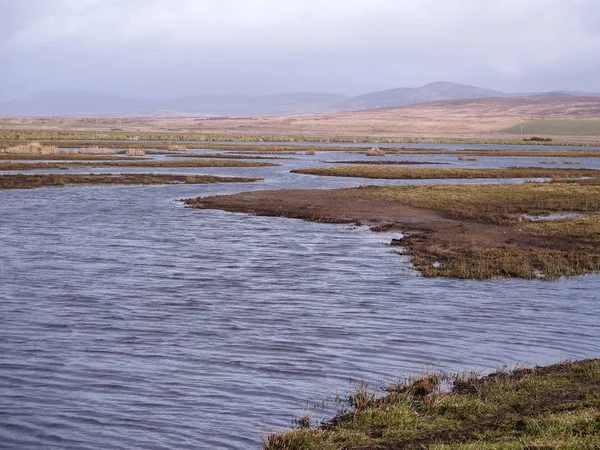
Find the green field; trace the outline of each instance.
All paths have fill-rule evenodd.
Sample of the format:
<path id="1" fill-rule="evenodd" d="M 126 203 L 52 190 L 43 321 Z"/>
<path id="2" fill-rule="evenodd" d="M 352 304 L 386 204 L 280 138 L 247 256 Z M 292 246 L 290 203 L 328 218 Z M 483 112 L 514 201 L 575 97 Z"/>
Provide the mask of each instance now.
<path id="1" fill-rule="evenodd" d="M 526 137 L 541 135 L 582 136 L 600 136 L 600 119 L 543 119 L 539 120 L 527 121 L 499 131 L 509 134 L 522 134 Z"/>

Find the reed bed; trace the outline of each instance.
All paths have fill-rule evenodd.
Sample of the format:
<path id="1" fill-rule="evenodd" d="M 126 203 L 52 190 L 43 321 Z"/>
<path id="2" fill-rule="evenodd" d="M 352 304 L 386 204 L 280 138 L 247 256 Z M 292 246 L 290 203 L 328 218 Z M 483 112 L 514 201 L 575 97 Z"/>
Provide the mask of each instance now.
<path id="1" fill-rule="evenodd" d="M 171 145 L 167 145 L 167 150 L 172 151 L 186 151 L 188 146 L 176 144 L 169 144 Z"/>
<path id="2" fill-rule="evenodd" d="M 59 151 L 57 146 L 51 145 L 43 145 L 38 142 L 29 142 L 31 143 L 16 145 L 11 147 L 5 148 L 0 149 L 0 153 L 13 154 L 33 154 L 40 155 L 57 154 Z"/>
<path id="3" fill-rule="evenodd" d="M 80 148 L 74 151 L 75 152 L 80 154 L 101 155 L 110 155 L 115 153 L 113 149 L 101 147 L 93 146 L 91 147 L 86 147 Z"/>
<path id="4" fill-rule="evenodd" d="M 59 153 L 49 154 L 18 154 L 0 153 L 0 160 L 29 160 L 33 161 L 54 160 L 68 161 L 69 160 L 91 160 L 95 161 L 108 160 L 121 160 L 126 159 L 122 156 L 118 155 L 94 155 L 80 154 L 76 152 L 64 151 L 60 151 Z"/>
<path id="5" fill-rule="evenodd" d="M 145 156 L 146 154 L 145 150 L 141 149 L 129 148 L 127 151 L 127 155 L 130 156 Z"/>

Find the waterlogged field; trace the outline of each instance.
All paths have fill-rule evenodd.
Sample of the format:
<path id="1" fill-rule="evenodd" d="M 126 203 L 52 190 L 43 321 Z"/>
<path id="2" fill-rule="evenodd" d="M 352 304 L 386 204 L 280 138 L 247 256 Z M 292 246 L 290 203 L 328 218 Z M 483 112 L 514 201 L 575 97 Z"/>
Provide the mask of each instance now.
<path id="1" fill-rule="evenodd" d="M 291 173 L 293 169 L 329 167 L 342 161 L 373 160 L 364 154 L 317 150 L 314 156 L 301 150 L 276 161 L 277 166 L 248 167 L 116 166 L 69 166 L 68 170 L 42 168 L 24 174 L 139 174 L 262 178 L 254 183 L 181 184 L 140 186 L 94 185 L 0 190 L 0 408 L 0 442 L 8 448 L 258 448 L 271 431 L 287 429 L 297 417 L 314 412 L 313 423 L 336 414 L 335 391 L 343 396 L 361 379 L 377 387 L 426 370 L 458 371 L 469 368 L 485 372 L 516 363 L 549 364 L 568 358 L 598 357 L 599 274 L 551 281 L 510 279 L 481 281 L 422 277 L 406 256 L 391 252 L 390 239 L 402 237 L 400 232 L 374 233 L 364 227 L 184 208 L 179 199 L 268 189 L 311 188 L 324 189 L 370 185 L 479 184 L 522 183 L 522 179 L 397 180 L 314 176 Z M 388 155 L 380 159 L 438 163 L 444 168 L 548 167 L 539 157 L 480 156 L 474 160 L 459 160 L 456 154 Z M 558 168 L 600 169 L 600 158 L 587 157 L 567 166 L 558 156 Z M 583 234 L 595 229 L 596 217 L 574 223 Z M 551 237 L 561 232 L 547 222 L 532 225 Z M 176 161 L 176 155 L 145 155 L 153 161 Z M 216 149 L 185 151 L 203 153 L 227 152 Z M 13 176 L 20 170 L 0 173 Z"/>

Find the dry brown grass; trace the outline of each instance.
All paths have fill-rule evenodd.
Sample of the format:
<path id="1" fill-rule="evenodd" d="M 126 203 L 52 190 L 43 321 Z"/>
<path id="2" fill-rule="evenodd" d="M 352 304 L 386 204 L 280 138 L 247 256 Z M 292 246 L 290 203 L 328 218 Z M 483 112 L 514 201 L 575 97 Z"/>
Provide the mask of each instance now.
<path id="1" fill-rule="evenodd" d="M 184 145 L 176 144 L 171 144 L 166 146 L 167 150 L 172 151 L 186 151 L 187 149 L 188 148 Z"/>
<path id="2" fill-rule="evenodd" d="M 127 155 L 130 156 L 142 156 L 146 155 L 146 154 L 145 150 L 142 149 L 130 148 L 127 151 Z"/>
<path id="3" fill-rule="evenodd" d="M 569 240 L 578 240 L 586 242 L 593 242 L 600 243 L 600 214 L 596 213 L 592 214 L 587 214 L 580 217 L 566 219 L 546 220 L 522 223 L 521 227 L 533 231 L 538 235 L 550 237 L 557 237 Z"/>
<path id="4" fill-rule="evenodd" d="M 400 203 L 419 208 L 433 209 L 447 213 L 452 217 L 475 220 L 497 224 L 517 224 L 522 214 L 540 215 L 558 212 L 593 212 L 600 211 L 600 185 L 576 183 L 560 183 L 531 183 L 503 185 L 442 185 L 362 187 L 340 191 L 347 195 L 359 198 L 367 198 Z"/>
<path id="5" fill-rule="evenodd" d="M 95 146 L 91 146 L 93 147 L 84 147 L 77 150 L 75 151 L 80 154 L 101 155 L 110 155 L 115 153 L 116 152 L 112 149 L 108 148 L 103 148 Z"/>
<path id="6" fill-rule="evenodd" d="M 46 162 L 30 162 L 26 163 L 18 162 L 0 162 L 0 170 L 33 170 L 56 169 L 67 169 L 70 167 L 137 167 L 156 168 L 160 167 L 167 168 L 219 167 L 254 167 L 275 166 L 278 164 L 245 161 L 230 159 L 192 159 L 159 161 L 155 160 L 142 160 L 134 161 L 121 159 L 117 160 L 92 162 L 74 161 L 65 161 L 60 163 Z"/>
<path id="7" fill-rule="evenodd" d="M 386 155 L 385 151 L 382 150 L 377 147 L 374 147 L 366 151 L 366 156 L 386 156 Z"/>
<path id="8" fill-rule="evenodd" d="M 30 142 L 32 143 L 17 145 L 12 147 L 0 149 L 0 153 L 15 154 L 38 154 L 42 155 L 53 154 L 57 154 L 59 151 L 57 147 L 53 145 L 43 145 L 38 142 Z"/>
<path id="9" fill-rule="evenodd" d="M 95 184 L 149 185 L 154 184 L 203 184 L 227 182 L 252 182 L 261 180 L 257 178 L 225 177 L 199 175 L 168 175 L 146 174 L 120 174 L 116 175 L 108 174 L 70 174 L 66 175 L 44 174 L 27 175 L 20 174 L 16 175 L 0 175 L 0 189 L 27 189 L 45 187 L 61 187 L 72 184 L 82 184 L 86 185 Z"/>
<path id="10" fill-rule="evenodd" d="M 405 243 L 413 263 L 425 277 L 449 277 L 465 279 L 515 278 L 534 279 L 538 278 L 553 279 L 565 276 L 576 276 L 600 271 L 600 252 L 594 248 L 587 249 L 582 248 L 577 251 L 565 251 L 535 247 L 527 249 L 511 246 L 497 248 L 462 250 L 442 250 L 431 246 L 417 239 L 408 238 Z"/>

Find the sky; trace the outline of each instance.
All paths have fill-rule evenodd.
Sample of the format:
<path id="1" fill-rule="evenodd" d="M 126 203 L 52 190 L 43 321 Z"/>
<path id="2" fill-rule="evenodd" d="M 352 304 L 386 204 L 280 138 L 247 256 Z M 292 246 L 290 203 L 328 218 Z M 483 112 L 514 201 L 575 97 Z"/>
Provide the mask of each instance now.
<path id="1" fill-rule="evenodd" d="M 327 92 L 351 95 L 399 87 L 414 87 L 437 81 L 452 81 L 512 92 L 529 92 L 562 89 L 600 92 L 600 0 L 348 0 L 0 0 L 0 101 L 55 89 L 83 89 L 100 93 L 161 98 L 198 94 L 271 94 L 289 92 Z"/>

